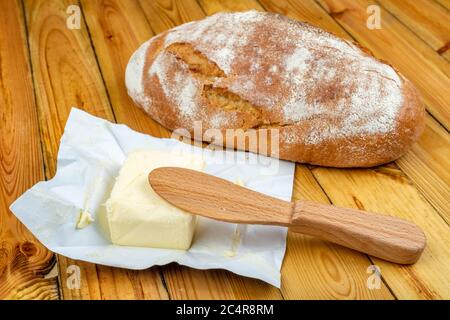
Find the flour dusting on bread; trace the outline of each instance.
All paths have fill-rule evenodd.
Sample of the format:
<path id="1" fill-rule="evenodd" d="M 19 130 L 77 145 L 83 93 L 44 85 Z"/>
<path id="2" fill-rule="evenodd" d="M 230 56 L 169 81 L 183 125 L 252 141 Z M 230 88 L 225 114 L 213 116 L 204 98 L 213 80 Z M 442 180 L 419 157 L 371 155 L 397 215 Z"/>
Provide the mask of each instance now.
<path id="1" fill-rule="evenodd" d="M 217 14 L 195 23 L 186 24 L 175 28 L 167 34 L 165 42 L 166 47 L 173 43 L 195 43 L 195 47 L 218 65 L 226 74 L 230 74 L 233 63 L 240 49 L 248 44 L 248 39 L 256 25 L 263 20 L 263 15 L 255 11 L 249 11 L 247 12 L 232 14 Z"/>
<path id="2" fill-rule="evenodd" d="M 178 107 L 182 116 L 189 118 L 193 118 L 197 113 L 197 98 L 200 87 L 199 82 L 193 77 L 191 75 L 186 65 L 177 66 L 178 62 L 175 56 L 169 53 L 163 51 L 156 57 L 149 70 L 149 76 L 156 76 L 159 81 L 164 93 L 169 101 Z"/>
<path id="3" fill-rule="evenodd" d="M 132 56 L 127 66 L 125 77 L 126 84 L 128 93 L 136 103 L 140 104 L 147 112 L 150 108 L 152 102 L 150 97 L 145 96 L 144 92 L 143 75 L 145 59 L 146 55 L 150 42 L 148 41 L 143 44 L 140 47 Z"/>
<path id="4" fill-rule="evenodd" d="M 152 116 L 170 129 L 181 127 L 191 130 L 195 121 L 201 121 L 204 128 L 227 129 L 241 129 L 279 128 L 282 148 L 290 159 L 288 153 L 293 153 L 292 160 L 312 162 L 314 148 L 325 144 L 334 150 L 351 151 L 357 158 L 354 163 L 367 163 L 371 153 L 376 152 L 378 157 L 392 158 L 402 147 L 390 142 L 378 151 L 376 144 L 383 138 L 395 139 L 400 133 L 399 125 L 401 110 L 409 106 L 417 119 L 417 129 L 412 128 L 404 129 L 420 132 L 422 106 L 418 95 L 412 85 L 390 66 L 378 60 L 356 45 L 308 24 L 292 20 L 277 14 L 250 11 L 241 13 L 219 13 L 202 20 L 181 25 L 151 39 L 134 54 L 127 69 L 126 83 L 130 96 Z M 179 51 L 184 46 L 190 50 L 189 59 Z M 411 142 L 413 137 L 402 138 Z M 174 45 L 180 46 L 172 50 L 168 50 Z M 300 146 L 302 150 L 293 150 Z"/>

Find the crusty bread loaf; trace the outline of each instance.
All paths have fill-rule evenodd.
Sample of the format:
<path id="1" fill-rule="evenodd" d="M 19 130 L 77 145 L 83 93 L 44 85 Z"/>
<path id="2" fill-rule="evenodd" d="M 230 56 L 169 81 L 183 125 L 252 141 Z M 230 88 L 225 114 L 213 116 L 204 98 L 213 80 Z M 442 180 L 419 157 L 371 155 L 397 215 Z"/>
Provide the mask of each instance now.
<path id="1" fill-rule="evenodd" d="M 242 129 L 239 134 L 248 135 L 253 130 L 278 131 L 280 158 L 298 162 L 337 167 L 367 167 L 389 162 L 401 156 L 418 138 L 424 127 L 424 110 L 419 93 L 411 83 L 390 66 L 376 59 L 366 50 L 351 42 L 339 38 L 316 27 L 275 14 L 251 11 L 242 13 L 222 13 L 176 27 L 154 37 L 142 45 L 131 58 L 126 71 L 126 85 L 131 98 L 154 119 L 169 129 L 185 128 L 193 135 L 194 125 L 201 123 L 203 131 L 210 129 Z M 246 143 L 245 149 L 258 153 L 259 148 Z"/>

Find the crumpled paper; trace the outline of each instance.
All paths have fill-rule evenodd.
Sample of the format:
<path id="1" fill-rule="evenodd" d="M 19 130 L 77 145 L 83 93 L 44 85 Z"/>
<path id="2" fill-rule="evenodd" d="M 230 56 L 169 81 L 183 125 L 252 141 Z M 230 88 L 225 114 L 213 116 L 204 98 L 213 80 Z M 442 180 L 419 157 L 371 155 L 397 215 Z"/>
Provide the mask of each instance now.
<path id="1" fill-rule="evenodd" d="M 193 152 L 202 154 L 206 163 L 205 172 L 235 182 L 241 179 L 247 188 L 288 201 L 291 197 L 295 167 L 293 163 L 244 152 L 203 149 L 183 143 L 175 139 L 161 139 L 136 132 L 124 125 L 114 124 L 73 107 L 70 114 L 60 144 L 57 162 L 57 173 L 53 179 L 37 183 L 14 202 L 10 208 L 20 221 L 50 250 L 73 259 L 110 266 L 132 269 L 145 269 L 155 265 L 162 265 L 174 262 L 197 269 L 225 269 L 240 275 L 260 279 L 280 288 L 280 270 L 285 251 L 287 229 L 283 227 L 232 224 L 199 217 L 192 246 L 188 251 L 120 246 L 112 244 L 102 228 L 102 221 L 105 210 L 104 203 L 108 197 L 120 168 L 128 153 L 138 149 L 154 149 L 175 152 Z M 88 211 L 96 221 L 82 229 L 76 229 L 76 224 L 81 211 Z"/>

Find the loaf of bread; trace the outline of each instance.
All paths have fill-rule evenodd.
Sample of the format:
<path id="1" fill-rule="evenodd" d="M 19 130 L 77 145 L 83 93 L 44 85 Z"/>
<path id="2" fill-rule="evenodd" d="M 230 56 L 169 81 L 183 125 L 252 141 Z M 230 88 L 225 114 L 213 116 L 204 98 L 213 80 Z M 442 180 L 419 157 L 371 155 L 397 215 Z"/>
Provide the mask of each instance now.
<path id="1" fill-rule="evenodd" d="M 225 139 L 212 141 L 218 144 L 228 143 L 242 135 L 248 138 L 255 132 L 277 132 L 266 139 L 236 147 L 254 152 L 261 152 L 261 142 L 268 144 L 267 154 L 286 160 L 335 167 L 367 167 L 389 162 L 401 156 L 417 140 L 424 128 L 424 108 L 419 94 L 415 87 L 392 67 L 373 57 L 366 49 L 313 26 L 276 14 L 251 11 L 240 13 L 219 13 L 199 21 L 183 24 L 158 35 L 141 45 L 129 61 L 126 72 L 126 85 L 129 94 L 136 104 L 163 126 L 173 130 L 178 129 L 193 137 L 195 126 L 200 126 L 204 134 L 209 128 L 223 133 Z M 225 129 L 235 129 L 235 136 L 226 136 Z M 273 138 L 279 139 L 279 148 L 274 149 Z M 207 135 L 200 135 L 200 139 L 210 140 Z"/>

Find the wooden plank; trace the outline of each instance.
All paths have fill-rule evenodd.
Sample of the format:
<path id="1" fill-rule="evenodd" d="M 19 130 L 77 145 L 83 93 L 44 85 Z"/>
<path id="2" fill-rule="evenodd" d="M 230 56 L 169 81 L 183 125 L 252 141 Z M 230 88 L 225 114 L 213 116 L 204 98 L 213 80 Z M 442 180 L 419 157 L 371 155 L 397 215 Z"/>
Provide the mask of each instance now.
<path id="1" fill-rule="evenodd" d="M 321 186 L 334 204 L 345 206 L 355 206 L 355 202 L 362 208 L 369 210 L 391 213 L 401 217 L 406 217 L 402 211 L 403 204 L 405 209 L 417 214 L 412 217 L 414 221 L 425 227 L 427 234 L 433 235 L 448 232 L 446 224 L 434 209 L 428 205 L 408 180 L 397 170 L 391 166 L 378 167 L 377 170 L 345 170 L 318 168 L 313 171 Z M 431 277 L 426 273 L 434 273 L 433 261 L 426 257 L 423 262 L 412 267 L 402 267 L 387 263 L 389 275 L 385 279 L 395 295 L 400 298 L 413 297 L 444 297 L 449 295 L 442 284 L 442 276 Z M 434 153 L 422 153 L 423 158 L 415 163 L 427 171 L 440 170 L 439 150 Z M 301 1 L 302 5 L 310 7 L 316 17 L 316 22 L 329 19 L 314 1 Z M 433 239 L 432 243 L 425 255 L 441 255 L 441 251 L 445 251 L 446 247 Z M 438 138 L 440 134 L 432 134 L 433 139 L 428 139 L 420 144 L 426 151 L 430 146 L 431 140 Z M 302 15 L 302 11 L 290 11 L 292 16 L 307 21 L 307 16 Z M 419 177 L 416 181 L 419 185 L 427 176 L 416 172 L 416 174 L 412 173 L 412 177 Z M 376 206 L 377 202 L 370 198 L 371 194 L 378 197 L 379 201 L 384 203 L 384 208 Z M 436 267 L 441 273 L 447 267 L 442 264 L 444 259 L 436 263 Z M 439 126 L 433 119 L 429 118 L 427 128 Z M 437 140 L 445 146 L 449 145 L 448 140 L 444 136 Z M 411 165 L 402 164 L 402 169 L 411 169 Z M 352 182 L 359 181 L 357 188 Z M 354 200 L 344 202 L 341 198 Z M 422 211 L 410 209 L 415 206 Z M 414 152 L 412 159 L 418 159 Z M 396 199 L 387 203 L 386 199 Z M 426 130 L 425 137 L 429 132 L 430 128 Z M 339 27 L 336 23 L 333 31 Z M 264 0 L 263 5 L 269 2 Z M 444 195 L 445 191 L 439 190 Z M 438 171 L 438 174 L 446 172 Z M 342 7 L 337 7 L 342 11 Z M 411 276 L 412 272 L 416 276 Z"/>
<path id="2" fill-rule="evenodd" d="M 166 282 L 172 299 L 283 299 L 278 290 L 259 280 L 242 277 L 236 275 L 230 272 L 222 270 L 211 270 L 205 271 L 185 267 L 181 267 L 175 264 L 171 264 L 165 268 L 166 274 L 171 276 L 166 277 Z"/>
<path id="3" fill-rule="evenodd" d="M 113 118 L 106 92 L 102 84 L 103 82 L 97 66 L 96 60 L 89 43 L 89 37 L 85 29 L 77 30 L 71 30 L 66 27 L 66 9 L 69 5 L 69 1 L 38 1 L 28 0 L 24 2 L 26 10 L 31 56 L 41 128 L 47 173 L 47 177 L 52 177 L 56 169 L 56 157 L 60 138 L 64 128 L 65 121 L 72 106 L 76 106 L 101 117 L 112 120 Z"/>
<path id="4" fill-rule="evenodd" d="M 380 287 L 376 289 L 370 289 L 367 285 L 368 274 L 367 269 L 372 263 L 366 256 L 352 250 L 330 243 L 299 234 L 288 232 L 288 245 L 282 271 L 282 294 L 287 299 L 393 299 L 394 297 L 384 283 L 380 283 Z M 296 165 L 293 200 L 305 199 L 329 204 L 330 201 L 307 167 L 302 165 Z"/>
<path id="5" fill-rule="evenodd" d="M 395 295 L 401 299 L 450 299 L 450 279 L 448 275 L 450 271 L 450 252 L 447 247 L 450 242 L 450 231 L 449 227 L 430 205 L 424 200 L 415 188 L 399 175 L 395 176 L 385 172 L 376 170 L 342 170 L 326 168 L 317 168 L 312 171 L 335 206 L 352 207 L 382 213 L 407 219 L 419 225 L 424 231 L 427 237 L 427 246 L 421 258 L 416 264 L 408 266 L 402 266 L 390 263 L 373 257 L 374 263 L 381 268 L 381 273 Z"/>
<path id="6" fill-rule="evenodd" d="M 417 186 L 427 199 L 438 211 L 443 216 L 448 220 L 449 211 L 446 204 L 446 200 L 449 196 L 448 186 L 450 182 L 448 178 L 448 166 L 445 165 L 448 158 L 443 150 L 448 146 L 448 136 L 445 130 L 432 117 L 428 116 L 425 131 L 421 138 L 406 155 L 398 160 L 397 163 L 402 170 Z M 314 1 L 286 2 L 280 13 L 287 13 L 293 18 L 309 22 L 334 33 L 346 39 L 352 39 L 346 31 Z M 280 9 L 278 2 L 271 0 L 261 0 L 261 2 L 266 9 L 276 11 Z"/>
<path id="7" fill-rule="evenodd" d="M 11 203 L 27 189 L 44 177 L 43 161 L 40 147 L 38 123 L 30 70 L 22 7 L 19 1 L 0 1 L 0 59 L 0 157 L 1 161 L 0 174 L 0 299 L 58 299 L 58 286 L 56 278 L 45 278 L 55 263 L 54 255 L 43 246 L 15 217 L 9 210 Z"/>
<path id="8" fill-rule="evenodd" d="M 212 15 L 219 12 L 235 12 L 246 11 L 251 10 L 264 11 L 264 9 L 257 1 L 251 0 L 243 0 L 239 1 L 231 0 L 224 0 L 220 1 L 212 0 L 200 0 L 198 1 L 204 12 L 208 15 Z"/>
<path id="9" fill-rule="evenodd" d="M 446 9 L 450 14 L 450 0 L 433 0 L 442 7 Z M 441 56 L 449 62 L 450 62 L 450 48 L 447 47 L 447 50 L 443 50 L 441 53 Z"/>
<path id="10" fill-rule="evenodd" d="M 63 298 L 67 300 L 105 300 L 130 299 L 155 300 L 168 299 L 168 295 L 162 280 L 161 274 L 159 268 L 152 268 L 141 271 L 129 270 L 98 265 L 81 261 L 74 261 L 70 259 L 60 257 L 58 263 L 61 270 L 67 270 L 68 266 L 73 265 L 79 266 L 82 280 L 80 289 L 67 289 L 68 274 L 62 271 L 60 276 Z"/>
<path id="11" fill-rule="evenodd" d="M 447 11 L 450 15 L 450 0 L 434 0 L 435 4 L 436 3 L 447 10 Z M 441 56 L 449 62 L 450 62 L 450 48 L 448 47 L 447 46 L 446 50 L 441 50 L 440 55 L 441 53 Z"/>
<path id="12" fill-rule="evenodd" d="M 366 284 L 367 278 L 367 268 L 371 263 L 366 256 L 339 246 L 298 234 L 289 233 L 287 250 L 282 269 L 282 295 L 286 299 L 392 299 L 393 297 L 386 286 L 382 284 L 379 290 L 369 290 Z M 293 200 L 303 199 L 312 200 L 324 203 L 330 203 L 323 191 L 306 166 L 297 164 L 294 182 Z M 199 2 L 208 15 L 220 11 L 243 11 L 252 9 L 261 10 L 261 6 L 257 2 L 248 0 L 241 2 L 235 7 L 231 1 L 226 2 L 215 0 L 203 0 Z M 315 17 L 314 11 L 304 10 L 311 17 Z M 292 9 L 286 6 L 287 11 L 282 12 L 290 15 Z M 335 23 L 331 18 L 330 23 Z"/>
<path id="13" fill-rule="evenodd" d="M 417 188 L 449 224 L 450 222 L 450 209 L 448 204 L 450 197 L 450 141 L 448 132 L 434 120 L 431 116 L 427 116 L 426 123 L 426 128 L 418 143 L 413 145 L 412 150 L 396 161 L 401 170 L 410 178 Z"/>
<path id="14" fill-rule="evenodd" d="M 294 19 L 307 22 L 331 32 L 344 39 L 353 40 L 346 31 L 339 27 L 335 21 L 328 15 L 324 15 L 322 9 L 314 3 L 310 1 L 291 1 L 293 0 L 286 1 L 260 0 L 260 2 L 267 11 L 280 13 Z"/>
<path id="15" fill-rule="evenodd" d="M 450 11 L 450 0 L 434 0 L 438 3 L 445 8 Z"/>
<path id="16" fill-rule="evenodd" d="M 450 65 L 438 53 L 433 50 L 405 26 L 381 7 L 381 29 L 369 30 L 366 25 L 367 15 L 366 11 L 368 6 L 375 3 L 374 1 L 358 0 L 317 0 L 326 11 L 336 19 L 358 42 L 372 50 L 375 56 L 391 63 L 398 69 L 420 89 L 429 112 L 448 130 L 450 126 L 450 109 L 446 106 L 450 100 Z"/>
<path id="17" fill-rule="evenodd" d="M 195 20 L 199 20 L 204 17 L 204 13 L 196 1 L 197 0 L 160 0 L 150 1 L 140 0 L 141 5 L 154 33 L 158 34 L 177 25 Z"/>
<path id="18" fill-rule="evenodd" d="M 449 63 L 450 61 L 450 48 L 445 51 L 446 52 L 441 53 L 441 56 L 447 60 Z"/>
<path id="19" fill-rule="evenodd" d="M 170 137 L 169 131 L 158 124 L 144 113 L 141 109 L 136 107 L 127 93 L 125 86 L 125 68 L 132 53 L 144 42 L 154 35 L 140 6 L 137 1 L 81 1 L 82 7 L 86 21 L 98 59 L 101 70 L 117 122 L 125 124 L 135 130 L 156 136 Z"/>
<path id="20" fill-rule="evenodd" d="M 411 30 L 434 50 L 439 53 L 450 45 L 450 12 L 434 1 L 424 0 L 405 0 L 401 1 L 389 0 L 378 0 L 376 1 Z"/>
<path id="21" fill-rule="evenodd" d="M 40 123 L 42 142 L 45 152 L 46 173 L 47 179 L 55 174 L 55 162 L 59 141 L 71 106 L 76 106 L 94 115 L 114 121 L 109 101 L 83 19 L 80 30 L 71 30 L 66 27 L 66 8 L 74 2 L 68 0 L 58 1 L 30 0 L 25 2 L 31 57 Z M 61 281 L 61 290 L 63 298 L 86 299 L 110 298 L 123 299 L 143 298 L 150 297 L 167 298 L 167 294 L 164 289 L 157 269 L 151 269 L 143 273 L 107 267 L 100 267 L 59 256 L 59 261 Z M 68 265 L 78 265 L 81 270 L 81 288 L 77 290 L 70 290 L 66 285 Z"/>

